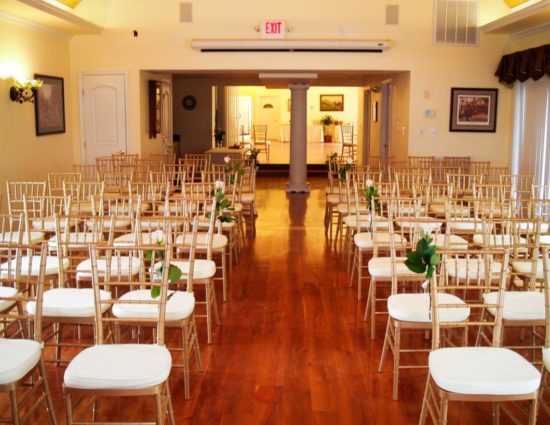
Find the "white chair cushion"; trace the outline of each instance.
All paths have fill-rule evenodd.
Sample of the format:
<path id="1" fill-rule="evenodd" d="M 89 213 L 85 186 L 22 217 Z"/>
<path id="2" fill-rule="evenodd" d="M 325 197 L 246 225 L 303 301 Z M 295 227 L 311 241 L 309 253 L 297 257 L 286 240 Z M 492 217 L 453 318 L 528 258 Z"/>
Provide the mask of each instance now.
<path id="1" fill-rule="evenodd" d="M 389 315 L 398 320 L 408 322 L 416 322 L 431 323 L 430 304 L 430 298 L 428 293 L 407 293 L 405 294 L 396 294 L 389 297 L 387 303 Z M 439 320 L 442 322 L 460 322 L 466 320 L 469 316 L 470 310 L 467 306 L 464 308 L 453 307 L 439 309 Z M 460 304 L 465 305 L 464 301 L 451 294 L 443 293 L 438 295 L 439 305 L 450 304 Z"/>
<path id="2" fill-rule="evenodd" d="M 446 264 L 446 268 L 448 275 L 454 278 L 476 280 L 485 278 L 485 266 L 484 262 L 473 259 L 467 259 L 464 258 L 460 259 L 449 259 Z M 502 271 L 502 263 L 494 261 L 490 265 L 490 269 L 491 273 L 496 275 Z"/>
<path id="3" fill-rule="evenodd" d="M 524 275 L 530 275 L 532 271 L 533 263 L 529 261 L 512 261 L 512 268 L 516 273 Z M 543 263 L 542 259 L 538 259 L 536 265 L 536 279 L 540 280 L 544 279 L 544 274 Z"/>
<path id="4" fill-rule="evenodd" d="M 464 249 L 464 250 L 468 249 L 468 241 L 460 236 L 452 234 L 450 235 L 438 234 L 433 236 L 435 244 L 438 249 Z"/>
<path id="5" fill-rule="evenodd" d="M 209 219 L 205 218 L 200 218 L 197 224 L 198 224 L 199 229 L 206 229 L 209 227 L 210 223 L 209 224 Z M 235 227 L 236 222 L 236 218 L 231 222 L 222 222 L 221 225 L 222 229 L 227 230 L 229 230 Z M 216 228 L 218 224 L 218 222 L 217 221 L 215 224 Z"/>
<path id="6" fill-rule="evenodd" d="M 543 351 L 543 363 L 546 370 L 550 372 L 550 348 L 544 348 Z"/>
<path id="7" fill-rule="evenodd" d="M 30 243 L 28 240 L 27 233 L 23 231 L 22 240 L 22 244 L 27 244 L 34 245 L 44 240 L 44 232 L 30 232 Z M 0 234 L 0 243 L 17 243 L 20 237 L 19 232 L 8 232 L 4 234 Z"/>
<path id="8" fill-rule="evenodd" d="M 242 193 L 241 196 L 241 203 L 245 204 L 253 203 L 255 200 L 255 194 L 253 193 Z"/>
<path id="9" fill-rule="evenodd" d="M 525 291 L 507 291 L 504 296 L 503 317 L 504 320 L 540 320 L 544 321 L 545 317 L 545 298 L 543 292 Z M 485 293 L 483 297 L 485 303 L 490 304 L 497 304 L 498 292 Z M 496 314 L 495 308 L 489 308 L 488 310 L 492 315 Z"/>
<path id="10" fill-rule="evenodd" d="M 456 221 L 453 221 L 453 219 L 449 219 L 447 223 L 447 228 L 449 231 L 476 232 L 482 232 L 483 228 L 482 223 L 478 221 L 474 221 L 474 219 L 463 218 L 459 219 L 455 218 Z"/>
<path id="11" fill-rule="evenodd" d="M 359 248 L 366 249 L 373 248 L 374 243 L 379 246 L 389 247 L 390 243 L 390 234 L 383 232 L 376 232 L 374 242 L 371 233 L 367 232 L 361 232 L 354 235 L 354 242 Z M 394 240 L 397 245 L 402 244 L 405 238 L 398 234 L 394 234 Z"/>
<path id="12" fill-rule="evenodd" d="M 148 344 L 119 344 L 109 345 L 105 344 L 89 347 L 77 354 L 69 364 L 64 375 L 64 384 L 70 388 L 89 389 L 137 389 L 151 387 L 163 383 L 168 377 L 171 369 L 172 361 L 171 356 L 167 348 L 163 346 Z"/>
<path id="13" fill-rule="evenodd" d="M 441 222 L 435 222 L 415 223 L 414 221 L 400 220 L 395 220 L 395 223 L 401 228 L 408 229 L 415 228 L 417 225 L 419 229 L 428 230 L 431 232 L 438 231 L 442 227 L 443 223 Z"/>
<path id="14" fill-rule="evenodd" d="M 26 276 L 30 265 L 30 270 L 31 276 L 38 276 L 40 268 L 40 256 L 23 256 L 21 260 L 21 275 Z M 57 256 L 47 256 L 46 261 L 45 274 L 46 276 L 58 274 L 59 268 L 59 260 Z M 12 259 L 9 264 L 4 262 L 0 267 L 2 277 L 6 277 L 10 268 L 11 268 L 12 273 L 15 272 L 16 259 Z M 63 257 L 62 264 L 63 271 L 71 265 L 69 259 Z"/>
<path id="15" fill-rule="evenodd" d="M 357 210 L 355 205 L 351 205 L 351 207 L 348 207 L 348 204 L 344 203 L 340 203 L 339 205 L 338 203 L 337 209 L 338 213 L 343 214 L 355 214 Z M 367 215 L 369 210 L 365 207 L 361 207 L 360 205 L 360 213 L 363 214 Z"/>
<path id="16" fill-rule="evenodd" d="M 128 219 L 116 218 L 115 218 L 113 222 L 114 228 L 117 229 L 124 229 L 129 227 L 132 223 L 132 221 Z M 111 220 L 109 219 L 105 219 L 103 223 L 103 224 L 106 229 L 111 226 Z M 90 230 L 93 226 L 94 221 L 92 220 L 87 220 L 86 223 L 86 227 Z"/>
<path id="17" fill-rule="evenodd" d="M 357 219 L 357 215 L 354 214 L 344 217 L 344 223 L 347 227 L 356 228 L 362 228 L 360 229 L 370 228 L 371 218 L 369 214 L 361 215 L 359 217 L 359 225 Z M 385 230 L 389 229 L 389 225 L 386 218 L 376 215 L 372 223 L 377 229 L 381 230 Z"/>
<path id="18" fill-rule="evenodd" d="M 94 239 L 96 234 L 89 232 L 69 232 L 68 244 L 65 243 L 65 235 L 61 235 L 61 241 L 64 246 L 68 245 L 68 248 L 74 248 L 85 247 L 91 243 L 98 242 Z M 56 234 L 48 240 L 48 249 L 56 249 L 57 247 Z M 103 240 L 103 235 L 100 234 L 96 237 L 100 240 Z"/>
<path id="19" fill-rule="evenodd" d="M 532 231 L 535 229 L 534 224 L 533 222 L 519 222 L 521 223 L 517 223 L 517 228 L 521 230 L 527 230 Z M 540 226 L 540 233 L 544 233 L 548 232 L 549 227 L 549 223 L 541 223 Z"/>
<path id="20" fill-rule="evenodd" d="M 95 312 L 95 306 L 93 289 L 89 288 L 56 288 L 44 292 L 43 297 L 43 310 L 42 315 L 45 317 L 80 317 L 89 318 L 94 316 Z M 36 312 L 36 303 L 32 301 L 27 304 L 27 312 L 34 316 Z M 110 300 L 111 296 L 110 292 L 100 290 L 100 296 L 102 300 Z M 109 309 L 110 304 L 102 304 L 101 307 L 103 313 Z"/>
<path id="21" fill-rule="evenodd" d="M 182 320 L 188 317 L 194 312 L 195 300 L 193 293 L 181 291 L 171 291 L 171 295 L 166 305 L 166 322 Z M 114 316 L 121 318 L 142 318 L 151 319 L 158 318 L 159 312 L 158 305 L 154 304 L 129 304 L 115 303 L 112 310 Z M 135 290 L 127 293 L 120 297 L 118 301 L 129 300 L 152 300 L 150 290 Z"/>
<path id="22" fill-rule="evenodd" d="M 25 376 L 39 361 L 41 353 L 41 345 L 36 341 L 24 339 L 10 339 L 0 338 L 0 385 L 15 382 Z"/>
<path id="23" fill-rule="evenodd" d="M 514 245 L 514 237 L 511 235 L 488 235 L 489 247 L 499 247 L 503 246 L 505 247 Z M 475 234 L 473 237 L 474 244 L 479 245 L 484 245 L 484 239 L 482 234 Z M 517 240 L 521 244 L 526 244 L 526 239 L 521 237 Z"/>
<path id="24" fill-rule="evenodd" d="M 141 263 L 138 257 L 132 257 L 130 262 L 130 257 L 121 256 L 123 257 L 116 257 L 112 258 L 110 272 L 111 276 L 134 276 L 139 274 Z M 91 279 L 92 275 L 92 268 L 91 259 L 87 259 L 78 264 L 76 269 L 77 273 L 77 279 Z M 97 262 L 98 273 L 101 277 L 105 273 L 107 264 L 107 259 L 98 259 Z"/>
<path id="25" fill-rule="evenodd" d="M 15 288 L 7 286 L 0 286 L 0 308 L 0 312 L 4 311 L 15 304 L 16 300 L 2 299 L 1 298 L 8 298 L 15 297 L 17 293 L 17 291 Z"/>
<path id="26" fill-rule="evenodd" d="M 207 279 L 213 277 L 216 273 L 216 265 L 214 261 L 210 260 L 196 259 L 194 262 L 194 268 L 193 279 Z M 189 272 L 189 262 L 187 261 L 175 260 L 177 261 L 171 261 L 171 264 L 177 266 L 181 271 L 183 275 L 187 275 Z"/>
<path id="27" fill-rule="evenodd" d="M 336 205 L 341 203 L 343 199 L 343 194 L 342 196 L 338 194 L 331 194 L 326 197 L 326 202 L 330 204 Z M 242 195 L 241 197 L 241 202 L 242 200 Z"/>
<path id="28" fill-rule="evenodd" d="M 541 235 L 540 238 L 540 244 L 545 245 L 550 245 L 550 235 Z"/>
<path id="29" fill-rule="evenodd" d="M 391 257 L 374 257 L 369 260 L 368 266 L 368 270 L 371 276 L 375 278 L 391 278 Z M 396 257 L 396 261 L 395 268 L 396 275 L 401 276 L 419 277 L 422 275 L 410 271 L 404 263 L 407 257 Z"/>
<path id="30" fill-rule="evenodd" d="M 228 243 L 228 239 L 226 235 L 216 233 L 213 236 L 212 246 L 213 250 L 217 250 L 222 249 L 226 247 Z M 207 233 L 197 232 L 196 247 L 198 250 L 206 248 Z M 191 234 L 177 236 L 175 242 L 178 245 L 190 245 L 192 237 Z"/>
<path id="31" fill-rule="evenodd" d="M 54 217 L 45 217 L 47 218 L 39 219 L 33 219 L 32 222 L 32 227 L 37 230 L 41 230 L 49 232 L 53 232 L 56 230 L 55 221 Z M 64 230 L 65 224 L 65 220 L 61 220 L 60 223 L 60 228 Z"/>
<path id="32" fill-rule="evenodd" d="M 137 242 L 136 240 L 136 236 L 133 232 L 128 234 L 123 235 L 116 237 L 113 241 L 113 245 L 123 247 L 135 246 Z M 143 245 L 152 245 L 151 237 L 151 233 L 147 232 L 143 232 L 141 235 Z"/>
<path id="33" fill-rule="evenodd" d="M 540 372 L 523 357 L 514 351 L 504 348 L 482 347 L 459 347 L 438 349 L 429 354 L 429 369 L 432 377 L 439 387 L 447 391 L 462 394 L 489 395 L 505 395 L 526 394 L 534 392 L 539 388 L 541 376 Z"/>

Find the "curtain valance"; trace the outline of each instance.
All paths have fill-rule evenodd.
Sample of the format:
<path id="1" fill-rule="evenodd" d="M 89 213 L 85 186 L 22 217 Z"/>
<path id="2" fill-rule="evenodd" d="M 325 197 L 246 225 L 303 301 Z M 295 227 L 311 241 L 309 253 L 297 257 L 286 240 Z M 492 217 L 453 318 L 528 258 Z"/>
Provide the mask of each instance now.
<path id="1" fill-rule="evenodd" d="M 538 47 L 517 52 L 502 56 L 501 60 L 495 74 L 499 79 L 500 82 L 511 84 L 518 79 L 522 83 L 530 78 L 537 80 L 546 75 L 550 76 L 550 44 L 546 44 Z"/>

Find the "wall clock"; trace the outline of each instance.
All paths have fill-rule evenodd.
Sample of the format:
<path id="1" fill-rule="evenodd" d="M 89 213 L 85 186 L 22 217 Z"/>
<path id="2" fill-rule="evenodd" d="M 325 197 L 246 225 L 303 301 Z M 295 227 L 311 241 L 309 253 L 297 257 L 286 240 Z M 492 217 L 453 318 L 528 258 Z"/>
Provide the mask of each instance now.
<path id="1" fill-rule="evenodd" d="M 191 95 L 187 95 L 183 97 L 182 104 L 183 108 L 190 111 L 195 109 L 197 105 L 197 101 L 195 97 Z"/>

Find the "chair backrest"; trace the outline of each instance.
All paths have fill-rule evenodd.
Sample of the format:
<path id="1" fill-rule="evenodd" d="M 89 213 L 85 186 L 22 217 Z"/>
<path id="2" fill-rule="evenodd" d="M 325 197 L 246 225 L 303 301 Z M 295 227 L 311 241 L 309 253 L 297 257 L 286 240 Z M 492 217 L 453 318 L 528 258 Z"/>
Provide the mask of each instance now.
<path id="1" fill-rule="evenodd" d="M 0 321 L 3 325 L 0 329 L 0 336 L 8 338 L 32 338 L 38 341 L 42 341 L 42 300 L 43 286 L 46 281 L 45 277 L 46 261 L 48 253 L 47 242 L 43 242 L 41 246 L 22 244 L 16 237 L 12 239 L 4 239 L 0 244 L 0 262 L 2 266 L 0 272 Z M 33 331 L 30 336 L 27 332 L 29 324 L 26 307 L 29 302 L 35 302 L 35 311 L 32 323 Z M 35 252 L 38 251 L 38 255 L 33 257 L 32 261 L 24 261 L 29 252 Z M 37 266 L 34 262 L 38 262 L 38 271 L 37 275 L 30 272 Z M 17 232 L 16 227 L 11 230 Z"/>
<path id="2" fill-rule="evenodd" d="M 472 345 L 476 342 L 476 338 L 468 338 L 468 334 L 488 328 L 492 329 L 492 339 L 488 341 L 489 345 L 495 347 L 501 346 L 502 338 L 502 315 L 508 268 L 508 252 L 501 250 L 439 250 L 440 260 L 439 276 L 434 275 L 430 281 L 432 331 L 432 349 L 437 349 L 447 345 Z M 497 294 L 494 298 L 486 298 L 487 294 Z M 487 310 L 495 312 L 493 314 L 484 314 Z"/>
<path id="3" fill-rule="evenodd" d="M 45 204 L 46 189 L 47 181 L 26 182 L 18 182 L 6 181 L 7 195 L 8 213 L 16 215 L 24 211 L 23 199 L 26 199 L 28 210 L 36 216 L 42 216 L 45 212 L 46 205 Z"/>
<path id="4" fill-rule="evenodd" d="M 48 173 L 48 196 L 63 196 L 63 182 L 66 181 L 80 182 L 82 179 L 82 175 L 78 172 L 66 172 L 62 173 Z"/>
<path id="5" fill-rule="evenodd" d="M 73 172 L 80 173 L 81 175 L 81 181 L 99 181 L 99 176 L 98 169 L 96 164 L 73 164 Z"/>
<path id="6" fill-rule="evenodd" d="M 133 322 L 130 318 L 121 319 L 114 315 L 103 313 L 116 305 L 121 306 L 133 304 L 140 304 L 149 314 L 145 317 L 140 317 L 139 322 L 144 325 L 150 325 L 156 329 L 154 336 L 156 344 L 165 345 L 165 329 L 166 305 L 168 293 L 168 276 L 172 254 L 171 247 L 164 243 L 159 245 L 139 246 L 130 246 L 126 247 L 118 246 L 100 245 L 90 246 L 90 252 L 95 309 L 95 344 L 106 344 L 105 330 L 110 329 L 113 324 Z M 126 293 L 134 288 L 140 288 L 149 291 L 156 287 L 160 294 L 156 299 L 150 296 L 145 299 L 135 300 L 122 300 L 118 297 L 106 297 L 101 293 L 105 290 L 115 293 Z M 137 279 L 132 273 L 132 267 L 122 267 L 123 264 L 138 264 L 143 273 L 139 274 Z M 117 275 L 111 272 L 118 271 Z M 136 325 L 139 320 L 135 319 Z"/>
<path id="7" fill-rule="evenodd" d="M 253 125 L 253 138 L 254 144 L 266 144 L 267 142 L 267 125 Z"/>
<path id="8" fill-rule="evenodd" d="M 341 139 L 342 143 L 349 144 L 353 144 L 357 143 L 355 130 L 353 125 L 342 125 L 340 126 L 341 132 Z"/>

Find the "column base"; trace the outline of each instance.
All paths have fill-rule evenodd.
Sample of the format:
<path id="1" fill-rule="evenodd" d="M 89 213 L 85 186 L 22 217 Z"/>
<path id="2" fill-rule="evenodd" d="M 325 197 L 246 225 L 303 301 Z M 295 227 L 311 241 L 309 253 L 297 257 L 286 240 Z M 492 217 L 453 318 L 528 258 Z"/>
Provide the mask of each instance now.
<path id="1" fill-rule="evenodd" d="M 291 182 L 287 183 L 286 192 L 289 193 L 308 193 L 310 192 L 310 188 L 309 183 L 289 183 Z"/>

